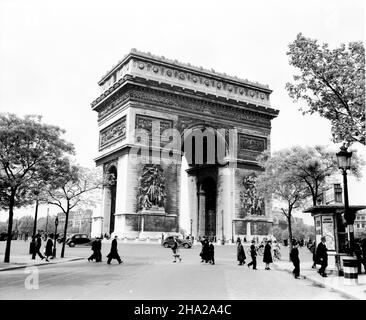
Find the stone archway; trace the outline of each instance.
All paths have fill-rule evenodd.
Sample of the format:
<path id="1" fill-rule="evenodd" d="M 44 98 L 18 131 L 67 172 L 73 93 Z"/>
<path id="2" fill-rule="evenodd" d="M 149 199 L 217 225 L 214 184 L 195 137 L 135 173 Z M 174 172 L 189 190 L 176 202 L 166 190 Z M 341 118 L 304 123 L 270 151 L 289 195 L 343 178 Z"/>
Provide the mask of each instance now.
<path id="1" fill-rule="evenodd" d="M 267 86 L 179 63 L 159 57 L 134 51 L 126 56 L 120 63 L 103 77 L 99 83 L 102 89 L 102 94 L 92 102 L 92 107 L 98 114 L 98 122 L 100 135 L 98 153 L 95 159 L 97 165 L 103 165 L 107 172 L 113 163 L 118 170 L 118 187 L 105 188 L 101 216 L 104 226 L 102 231 L 109 233 L 113 230 L 118 236 L 131 239 L 140 238 L 151 239 L 161 237 L 162 233 L 181 231 L 197 237 L 215 233 L 217 240 L 227 241 L 232 233 L 234 222 L 242 223 L 245 219 L 240 212 L 240 197 L 241 181 L 244 175 L 262 170 L 256 158 L 262 152 L 270 149 L 271 120 L 278 115 L 278 111 L 271 108 L 270 99 L 271 90 Z M 163 207 L 145 210 L 144 233 L 140 232 L 139 184 L 146 157 L 148 163 L 161 165 L 165 181 L 164 196 L 165 200 Z M 183 138 L 186 130 L 196 129 L 191 158 L 181 149 L 181 145 L 187 145 L 185 139 L 174 139 L 176 136 Z M 182 188 L 182 176 L 186 177 L 188 197 L 184 198 L 180 196 Z M 203 181 L 209 176 L 215 181 L 216 197 L 213 201 L 213 188 L 208 188 L 209 183 Z M 196 162 L 196 139 L 201 140 L 201 154 Z M 189 165 L 182 170 L 182 162 L 178 160 L 183 154 Z M 263 219 L 270 221 L 270 210 L 265 210 Z M 217 146 L 224 146 L 222 154 L 217 155 Z M 214 139 L 208 139 L 212 128 Z M 151 180 L 151 190 L 157 190 Z M 206 207 L 206 202 L 217 204 Z M 270 202 L 266 201 L 266 208 L 270 208 Z M 183 206 L 180 199 L 186 199 Z"/>
<path id="2" fill-rule="evenodd" d="M 205 229 L 205 233 L 204 235 L 210 238 L 216 238 L 216 230 L 217 210 L 216 201 L 217 197 L 216 188 L 216 184 L 215 180 L 211 177 L 206 177 L 203 181 L 201 186 L 201 190 L 203 191 L 205 199 L 204 200 L 205 205 L 204 207 Z"/>

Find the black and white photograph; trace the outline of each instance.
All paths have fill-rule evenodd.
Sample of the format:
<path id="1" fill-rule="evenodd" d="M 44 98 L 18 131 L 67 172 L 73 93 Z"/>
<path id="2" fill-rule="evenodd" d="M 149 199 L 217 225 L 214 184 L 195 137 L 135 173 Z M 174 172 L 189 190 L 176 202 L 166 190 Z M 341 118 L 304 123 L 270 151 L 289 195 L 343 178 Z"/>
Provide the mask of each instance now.
<path id="1" fill-rule="evenodd" d="M 361 0 L 258 0 L 198 1 L 128 0 L 0 0 L 0 300 L 32 301 L 71 300 L 131 302 L 128 319 L 168 318 L 234 315 L 234 301 L 293 300 L 366 300 L 366 162 L 365 107 L 365 2 Z M 176 304 L 164 306 L 158 301 Z"/>

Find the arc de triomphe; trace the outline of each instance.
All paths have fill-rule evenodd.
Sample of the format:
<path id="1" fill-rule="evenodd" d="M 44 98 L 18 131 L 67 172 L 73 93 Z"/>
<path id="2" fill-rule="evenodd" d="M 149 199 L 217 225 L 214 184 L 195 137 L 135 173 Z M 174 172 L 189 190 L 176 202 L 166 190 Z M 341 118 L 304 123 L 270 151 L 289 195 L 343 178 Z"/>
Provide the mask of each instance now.
<path id="1" fill-rule="evenodd" d="M 219 241 L 244 236 L 249 240 L 254 236 L 265 236 L 271 233 L 271 200 L 258 197 L 252 180 L 261 169 L 255 159 L 261 152 L 270 148 L 271 120 L 278 115 L 278 110 L 271 108 L 270 101 L 271 90 L 267 86 L 160 57 L 137 51 L 133 49 L 98 82 L 103 93 L 90 105 L 98 114 L 99 136 L 99 152 L 95 159 L 97 166 L 102 166 L 104 172 L 112 175 L 114 183 L 104 186 L 101 212 L 93 213 L 92 236 L 105 234 L 117 235 L 121 238 L 158 239 L 163 233 L 184 231 L 187 235 L 215 237 Z"/>

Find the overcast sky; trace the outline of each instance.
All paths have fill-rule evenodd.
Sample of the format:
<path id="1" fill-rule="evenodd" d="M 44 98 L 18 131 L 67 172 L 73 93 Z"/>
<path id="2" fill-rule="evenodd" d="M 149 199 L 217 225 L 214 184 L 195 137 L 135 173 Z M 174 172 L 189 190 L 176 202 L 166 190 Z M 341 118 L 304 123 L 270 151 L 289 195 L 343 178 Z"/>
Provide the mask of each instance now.
<path id="1" fill-rule="evenodd" d="M 352 41 L 364 40 L 365 30 L 364 18 L 365 8 L 362 0 L 252 1 L 190 1 L 74 1 L 0 0 L 0 112 L 13 112 L 19 114 L 42 114 L 45 122 L 55 124 L 67 130 L 66 138 L 75 144 L 79 163 L 86 166 L 94 166 L 93 159 L 96 155 L 98 138 L 97 114 L 91 110 L 90 104 L 100 93 L 97 83 L 105 73 L 133 48 L 180 61 L 266 84 L 272 89 L 271 102 L 273 107 L 280 110 L 280 116 L 273 121 L 272 138 L 272 151 L 296 145 L 332 144 L 329 122 L 316 116 L 303 116 L 297 109 L 301 106 L 292 102 L 285 89 L 286 82 L 291 81 L 294 70 L 288 65 L 287 46 L 300 31 L 306 36 L 328 43 L 333 47 Z M 366 203 L 364 192 L 366 186 L 365 179 L 360 183 L 350 182 L 350 204 Z M 364 148 L 357 148 L 365 154 Z"/>

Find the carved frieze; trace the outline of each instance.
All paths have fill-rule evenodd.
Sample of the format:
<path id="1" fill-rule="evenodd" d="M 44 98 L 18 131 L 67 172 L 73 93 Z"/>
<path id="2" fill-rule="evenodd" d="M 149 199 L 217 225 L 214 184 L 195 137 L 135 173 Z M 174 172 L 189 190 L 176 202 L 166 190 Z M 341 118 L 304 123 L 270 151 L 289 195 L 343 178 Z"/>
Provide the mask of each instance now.
<path id="1" fill-rule="evenodd" d="M 262 137 L 258 137 L 244 134 L 238 134 L 238 148 L 239 152 L 241 151 L 245 151 L 258 152 L 258 153 L 262 152 L 267 149 L 266 143 L 266 139 Z"/>
<path id="2" fill-rule="evenodd" d="M 181 81 L 183 85 L 185 83 L 196 86 L 201 85 L 207 88 L 219 89 L 221 91 L 236 95 L 239 97 L 247 97 L 250 99 L 254 99 L 267 104 L 269 100 L 268 86 L 262 85 L 258 83 L 240 79 L 236 77 L 231 77 L 225 74 L 220 74 L 213 71 L 209 72 L 214 76 L 206 76 L 200 72 L 190 71 L 183 71 L 172 64 L 169 69 L 158 63 L 149 62 L 135 58 L 133 60 L 133 65 L 139 70 L 145 72 L 147 77 L 150 74 L 163 78 L 167 78 L 167 80 L 174 78 Z M 258 88 L 246 87 L 246 85 L 254 86 Z M 260 87 L 264 88 L 264 91 L 260 91 Z M 242 84 L 236 84 L 242 80 Z M 235 82 L 230 82 L 230 80 L 235 80 Z M 204 70 L 202 69 L 198 71 Z M 215 77 L 219 76 L 219 78 Z"/>
<path id="3" fill-rule="evenodd" d="M 99 122 L 101 120 L 119 108 L 130 96 L 130 92 L 126 92 L 124 93 L 117 93 L 113 98 L 106 102 L 106 106 L 101 109 L 98 113 L 98 118 Z"/>
<path id="4" fill-rule="evenodd" d="M 100 131 L 99 150 L 101 150 L 118 142 L 122 140 L 126 137 L 126 116 L 124 116 L 124 117 L 116 121 L 107 127 Z"/>
<path id="5" fill-rule="evenodd" d="M 265 207 L 264 198 L 258 194 L 256 186 L 256 173 L 251 173 L 251 174 L 244 176 L 242 182 L 242 189 L 240 193 L 241 207 L 241 218 L 249 215 L 254 216 L 265 216 Z"/>
<path id="6" fill-rule="evenodd" d="M 172 120 L 170 120 L 159 118 L 144 115 L 136 114 L 135 127 L 137 129 L 142 129 L 146 130 L 149 134 L 150 140 L 154 134 L 154 136 L 161 136 L 164 131 L 173 127 L 173 123 Z M 158 122 L 159 126 L 156 128 L 160 128 L 160 132 L 153 132 L 154 127 L 153 125 L 153 121 Z"/>
<path id="7" fill-rule="evenodd" d="M 230 120 L 245 121 L 266 126 L 270 126 L 270 118 L 251 111 L 233 107 L 226 105 L 214 103 L 211 103 L 196 99 L 191 99 L 183 97 L 178 97 L 165 93 L 161 93 L 157 91 L 153 91 L 133 90 L 131 93 L 131 98 L 135 98 L 147 103 L 155 103 L 186 111 L 190 111 L 213 115 L 228 119 Z"/>

